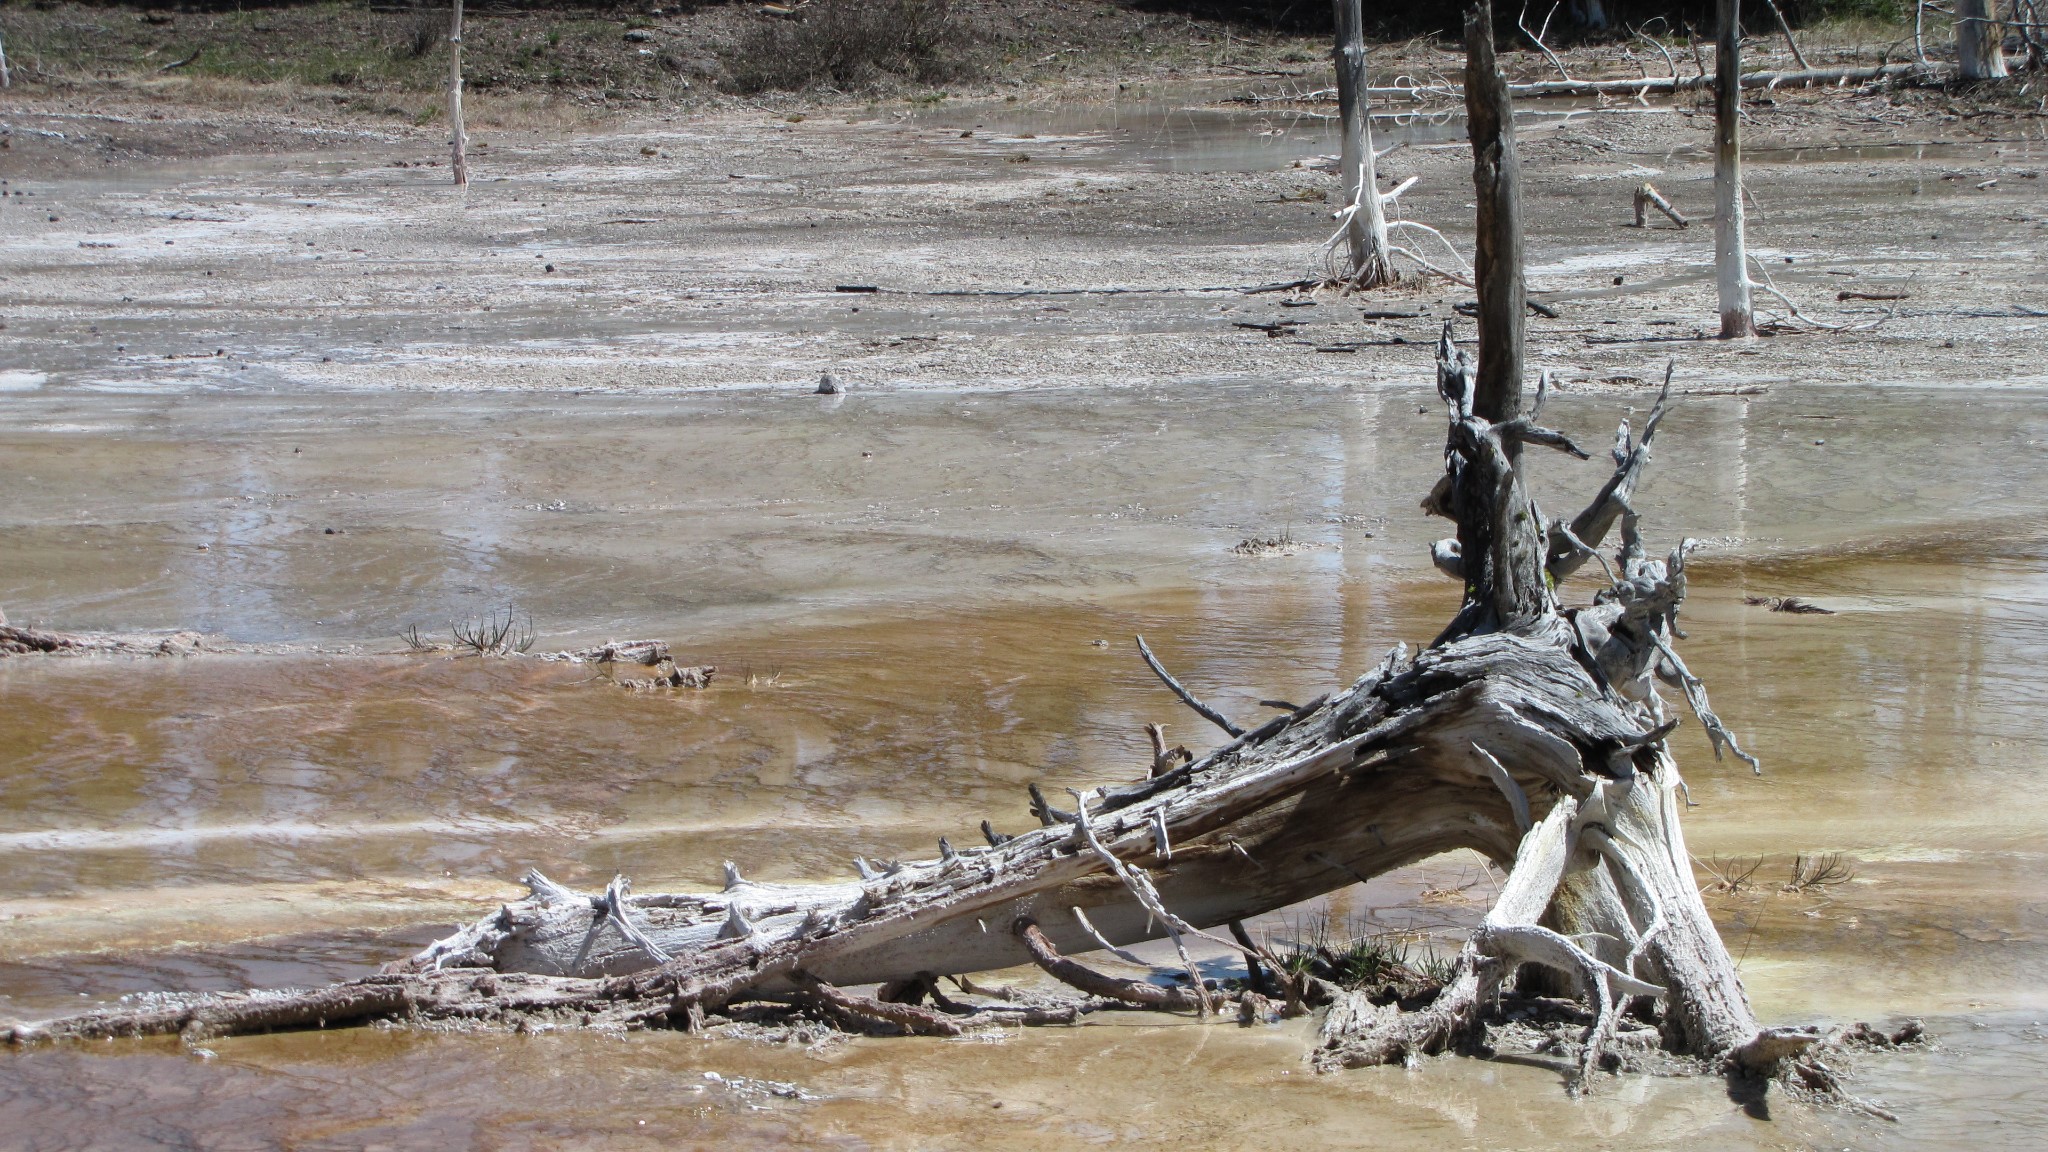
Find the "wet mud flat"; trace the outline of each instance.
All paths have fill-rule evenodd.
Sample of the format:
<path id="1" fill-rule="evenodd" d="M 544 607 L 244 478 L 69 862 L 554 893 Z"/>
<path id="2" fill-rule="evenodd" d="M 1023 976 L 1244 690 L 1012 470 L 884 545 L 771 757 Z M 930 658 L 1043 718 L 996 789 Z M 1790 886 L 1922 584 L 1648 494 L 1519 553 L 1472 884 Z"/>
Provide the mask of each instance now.
<path id="1" fill-rule="evenodd" d="M 856 388 L 1175 386 L 1192 379 L 1402 380 L 1469 290 L 1435 279 L 1363 300 L 1235 291 L 1320 275 L 1335 177 L 1298 163 L 1335 151 L 1327 112 L 1313 106 L 1224 104 L 1248 89 L 1208 85 L 1065 93 L 1058 101 L 857 107 L 796 117 L 724 112 L 555 138 L 528 132 L 479 132 L 472 185 L 452 190 L 427 138 L 338 130 L 325 148 L 167 164 L 79 165 L 83 144 L 25 135 L 0 163 L 0 317 L 15 348 L 5 386 L 134 390 L 368 388 L 582 391 L 796 386 L 833 367 Z M 1875 381 L 2037 383 L 2048 215 L 2041 120 L 1934 116 L 1853 94 L 1779 92 L 1750 108 L 1750 245 L 1771 279 L 1823 323 L 1883 325 L 1848 338 L 1786 335 L 1743 350 L 1690 339 L 1712 323 L 1711 228 L 1629 227 L 1632 189 L 1650 179 L 1696 218 L 1709 202 L 1708 116 L 1693 104 L 1531 102 L 1521 113 L 1531 287 L 1559 313 L 1531 324 L 1532 361 L 1572 388 L 1654 377 L 1666 355 L 1682 353 L 1694 387 Z M 1408 218 L 1438 227 L 1469 257 L 1469 163 L 1454 110 L 1387 106 L 1377 125 L 1387 180 L 1420 179 L 1401 201 Z M 74 113 L 40 109 L 61 136 Z"/>
<path id="2" fill-rule="evenodd" d="M 624 872 L 643 890 L 702 887 L 729 858 L 764 880 L 847 875 L 851 857 L 927 855 L 937 837 L 1026 823 L 1024 785 L 1091 787 L 1141 770 L 1145 721 L 1207 741 L 1130 653 L 1132 632 L 1233 715 L 1347 682 L 1396 641 L 1427 642 L 1458 593 L 1425 565 L 1432 526 L 1413 509 L 1439 464 L 1426 347 L 1457 289 L 1283 309 L 1283 295 L 1178 290 L 1288 278 L 1326 223 L 1287 153 L 1318 149 L 1316 123 L 1191 116 L 1191 136 L 1152 153 L 1165 115 L 1120 124 L 1001 111 L 680 127 L 575 141 L 511 141 L 505 181 L 454 202 L 413 154 L 319 152 L 50 183 L 5 203 L 5 319 L 22 353 L 0 378 L 1 606 L 62 627 L 204 631 L 359 650 L 274 657 L 0 662 L 0 1014 L 37 1018 L 132 993 L 313 983 L 363 972 L 507 898 L 523 866 L 587 887 Z M 1903 1114 L 1898 1127 L 1781 1102 L 1769 1123 L 1746 1116 L 1717 1083 L 1623 1078 L 1571 1102 L 1552 1066 L 1458 1061 L 1312 1078 L 1301 1028 L 1193 1027 L 1113 1014 L 997 1042 L 858 1041 L 810 1047 L 673 1036 L 294 1034 L 223 1041 L 201 1052 L 141 1043 L 12 1054 L 0 1074 L 0 1128 L 42 1146 L 422 1146 L 1270 1144 L 1279 1124 L 1332 1144 L 1540 1146 L 2024 1146 L 2039 1131 L 2042 795 L 2031 727 L 2044 691 L 2038 336 L 2036 143 L 1964 140 L 1949 151 L 1786 157 L 1784 185 L 1760 156 L 1759 197 L 1823 230 L 1811 284 L 1911 281 L 1913 296 L 1874 334 L 1779 337 L 1742 349 L 1661 341 L 1706 308 L 1705 234 L 1611 230 L 1642 167 L 1669 192 L 1706 171 L 1667 110 L 1531 121 L 1535 276 L 1579 318 L 1531 332 L 1539 361 L 1570 368 L 1550 414 L 1591 448 L 1677 354 L 1687 396 L 1665 430 L 1642 507 L 1657 532 L 1708 537 L 1687 609 L 1688 657 L 1768 769 L 1759 780 L 1680 730 L 1702 870 L 1759 860 L 1749 883 L 1710 901 L 1762 1016 L 1773 1021 L 1928 1018 L 1941 1048 L 1866 1061 L 1854 1088 Z M 548 647 L 656 635 L 721 675 L 704 691 L 625 693 L 588 667 L 408 654 L 394 636 L 506 606 L 531 614 Z M 1446 942 L 1484 908 L 1484 866 L 1447 858 L 1254 926 L 1284 939 L 1313 914 Z M 1418 217 L 1462 217 L 1465 159 L 1423 123 L 1402 157 L 1425 177 Z M 1855 878 L 1806 893 L 1780 891 L 1796 855 L 1842 853 Z M 818 399 L 800 387 L 828 364 L 854 379 L 852 395 Z M 1028 298 L 1010 290 L 1151 285 L 1166 292 Z M 1544 461 L 1539 496 L 1583 493 L 1582 473 Z M 1804 596 L 1833 615 L 1775 614 L 1749 597 Z M 1657 243 L 1648 290 L 1618 266 Z M 1919 241 L 1921 207 L 1966 228 Z M 837 284 L 1002 294 L 838 293 Z M 1317 317 L 1275 337 L 1234 324 Z M 16 210 L 62 192 L 55 223 Z"/>
<path id="3" fill-rule="evenodd" d="M 220 1041 L 199 1053 L 143 1042 L 18 1053 L 0 1085 L 0 1112 L 42 1130 L 72 1124 L 102 1147 L 185 1135 L 203 1146 L 232 1146 L 231 1132 L 278 1142 L 416 1146 L 441 1138 L 530 1147 L 741 1141 L 913 1148 L 973 1139 L 1019 1148 L 1090 1139 L 1251 1146 L 1278 1120 L 1333 1134 L 1370 1122 L 1396 1148 L 1493 1138 L 1542 1147 L 1621 1135 L 1650 1147 L 1920 1147 L 1969 1134 L 1993 1147 L 2025 1147 L 2040 1114 L 2025 1102 L 2043 1059 L 2035 972 L 2043 960 L 2036 864 L 2045 848 L 2037 763 L 2026 738 L 2042 681 L 2040 557 L 2021 550 L 1938 568 L 1915 556 L 1737 566 L 1706 576 L 1694 590 L 1694 664 L 1769 762 L 1765 778 L 1710 761 L 1697 735 L 1680 744 L 1697 801 L 1688 834 L 1703 861 L 1765 856 L 1755 888 L 1709 901 L 1766 1019 L 1929 1018 L 1939 1048 L 1863 1061 L 1855 1088 L 1902 1113 L 1898 1127 L 1780 1101 L 1771 1123 L 1747 1118 L 1714 1081 L 1619 1079 L 1570 1102 L 1555 1068 L 1457 1061 L 1314 1078 L 1299 1062 L 1310 1036 L 1299 1027 L 1190 1026 L 1107 1013 L 1081 1027 L 967 1042 L 860 1040 L 813 1046 L 665 1035 L 511 1037 L 304 1033 Z M 813 627 L 707 643 L 732 668 L 766 655 L 787 665 L 686 696 L 633 695 L 533 662 L 371 656 L 340 662 L 199 658 L 134 668 L 98 660 L 15 662 L 0 671 L 7 713 L 48 717 L 48 727 L 13 734 L 6 781 L 7 943 L 0 974 L 7 1012 L 29 1018 L 151 990 L 306 984 L 365 971 L 514 892 L 504 879 L 529 863 L 586 886 L 623 871 L 650 889 L 702 886 L 726 857 L 771 880 L 834 877 L 852 855 L 912 855 L 990 815 L 1001 828 L 1026 824 L 1025 781 L 1081 787 L 1130 775 L 1144 757 L 1137 725 L 1178 712 L 1129 653 L 1093 641 L 1143 628 L 1183 672 L 1238 710 L 1256 685 L 1304 693 L 1440 617 L 1452 589 L 1352 586 L 1345 614 L 1275 589 L 1125 598 L 1104 605 Z M 1311 914 L 1449 943 L 1484 908 L 1490 877 L 1476 860 L 1438 860 L 1253 926 L 1275 940 L 1299 935 Z M 1793 854 L 1830 851 L 1854 861 L 1854 880 L 1806 895 L 1776 891 Z M 1793 617 L 1742 603 L 1749 588 L 1796 589 L 1837 614 Z M 1165 1108 L 1157 1083 L 1191 1076 L 1206 1085 L 1191 1106 Z"/>

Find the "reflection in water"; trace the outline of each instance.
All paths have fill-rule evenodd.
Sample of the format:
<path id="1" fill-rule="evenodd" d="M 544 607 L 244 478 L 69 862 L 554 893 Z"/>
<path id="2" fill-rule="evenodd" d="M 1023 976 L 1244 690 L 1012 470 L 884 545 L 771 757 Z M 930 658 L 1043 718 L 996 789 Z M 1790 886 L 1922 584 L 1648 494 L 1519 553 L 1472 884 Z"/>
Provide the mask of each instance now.
<path id="1" fill-rule="evenodd" d="M 1426 542 L 1445 528 L 1412 512 L 1434 478 L 1443 417 L 1430 391 L 1344 380 L 1334 385 L 1196 384 L 1115 393 L 855 394 L 830 411 L 809 395 L 617 396 L 226 395 L 176 399 L 40 396 L 14 400 L 0 421 L 0 526 L 9 540 L 0 601 L 12 614 L 76 628 L 199 627 L 251 641 L 388 638 L 410 622 L 429 630 L 515 600 L 550 642 L 650 634 L 680 640 L 719 630 L 914 604 L 1300 582 L 1310 573 L 1334 605 L 1339 577 L 1426 572 Z M 1755 397 L 1684 397 L 1667 422 L 1643 508 L 1654 543 L 1682 531 L 1750 556 L 1832 548 L 1960 530 L 2030 533 L 2039 517 L 2048 421 L 2036 396 L 1843 387 Z M 1607 443 L 1619 414 L 1643 415 L 1647 394 L 1558 395 L 1548 416 L 1586 445 Z M 1553 511 L 1582 505 L 1602 468 L 1556 457 L 1538 462 L 1537 497 Z M 1311 546 L 1289 559 L 1245 560 L 1229 550 L 1245 537 L 1285 534 Z M 90 411 L 102 436 L 66 433 Z"/>

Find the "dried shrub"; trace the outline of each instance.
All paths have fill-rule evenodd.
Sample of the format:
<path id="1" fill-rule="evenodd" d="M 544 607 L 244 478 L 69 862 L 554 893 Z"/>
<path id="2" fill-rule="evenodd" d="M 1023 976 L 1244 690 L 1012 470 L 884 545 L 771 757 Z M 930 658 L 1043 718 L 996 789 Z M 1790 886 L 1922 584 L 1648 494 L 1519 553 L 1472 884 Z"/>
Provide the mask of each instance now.
<path id="1" fill-rule="evenodd" d="M 431 5 L 425 0 L 417 0 L 408 28 L 406 47 L 411 58 L 418 59 L 427 56 L 445 41 L 452 28 L 452 9 L 448 6 Z"/>
<path id="2" fill-rule="evenodd" d="M 753 26 L 729 52 L 725 88 L 741 94 L 826 88 L 851 91 L 876 88 L 891 83 L 934 84 L 962 79 L 975 71 L 970 61 L 971 39 L 946 0 L 816 0 L 788 17 L 767 19 Z"/>

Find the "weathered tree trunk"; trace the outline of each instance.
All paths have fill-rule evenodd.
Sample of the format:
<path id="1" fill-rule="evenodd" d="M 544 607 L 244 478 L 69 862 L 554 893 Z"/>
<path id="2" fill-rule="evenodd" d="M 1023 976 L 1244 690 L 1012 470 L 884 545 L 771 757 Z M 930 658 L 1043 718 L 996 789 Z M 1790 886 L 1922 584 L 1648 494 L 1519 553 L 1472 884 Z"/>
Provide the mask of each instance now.
<path id="1" fill-rule="evenodd" d="M 9 70 L 4 47 L 4 41 L 0 41 L 0 89 L 11 88 L 11 74 Z"/>
<path id="2" fill-rule="evenodd" d="M 1465 19 L 1467 50 L 1465 97 L 1476 185 L 1487 191 L 1478 199 L 1474 262 L 1476 286 L 1480 299 L 1477 413 L 1489 419 L 1502 420 L 1516 417 L 1520 403 L 1526 297 L 1523 270 L 1519 191 L 1519 163 L 1509 97 L 1495 58 L 1490 1 L 1469 7 Z"/>
<path id="3" fill-rule="evenodd" d="M 1753 336 L 1754 328 L 1744 231 L 1745 224 L 1740 155 L 1740 37 L 1739 0 L 1719 0 L 1719 25 L 1716 66 L 1715 116 L 1716 276 L 1722 339 Z"/>
<path id="4" fill-rule="evenodd" d="M 1365 46 L 1362 27 L 1361 0 L 1334 0 L 1335 32 L 1334 54 L 1342 129 L 1339 164 L 1340 190 L 1346 215 L 1344 233 L 1349 262 L 1342 279 L 1352 288 L 1371 289 L 1395 282 L 1399 277 L 1392 263 L 1383 201 L 1377 185 L 1376 164 L 1371 128 Z"/>
<path id="5" fill-rule="evenodd" d="M 1992 14 L 1992 0 L 1956 0 L 1955 32 L 1958 61 L 1961 76 L 1967 80 L 2004 79 L 2008 74 L 2002 48 L 2003 30 Z"/>
<path id="6" fill-rule="evenodd" d="M 1493 993 L 1525 964 L 1562 972 L 1594 1011 L 1579 1057 L 1580 1079 L 1600 1069 L 1603 1047 L 1630 997 L 1655 998 L 1667 1047 L 1745 1072 L 1769 1071 L 1816 1039 L 1810 1032 L 1760 1030 L 1694 883 L 1680 824 L 1683 783 L 1666 741 L 1675 727 L 1654 682 L 1678 685 L 1715 745 L 1735 748 L 1675 649 L 1686 545 L 1657 561 L 1644 551 L 1632 501 L 1665 409 L 1669 385 L 1637 437 L 1624 421 L 1604 487 L 1570 520 L 1546 518 L 1527 492 L 1525 445 L 1585 454 L 1538 422 L 1546 390 L 1522 413 L 1520 242 L 1515 234 L 1517 167 L 1506 88 L 1492 63 L 1491 14 L 1481 1 L 1467 12 L 1475 188 L 1481 208 L 1481 361 L 1475 365 L 1445 333 L 1437 351 L 1437 387 L 1449 413 L 1444 472 L 1422 507 L 1456 522 L 1457 535 L 1433 547 L 1436 564 L 1464 585 L 1464 605 L 1440 638 L 1414 658 L 1401 646 L 1355 682 L 1245 732 L 1155 666 L 1172 690 L 1234 739 L 1193 762 L 1156 754 L 1149 779 L 1073 793 L 1066 809 L 1030 788 L 1035 829 L 1008 837 L 984 821 L 985 846 L 960 851 L 943 838 L 936 859 L 855 867 L 843 883 L 775 884 L 748 880 L 731 864 L 717 893 L 634 896 L 621 878 L 598 894 L 577 893 L 529 872 L 529 894 L 375 976 L 308 993 L 244 994 L 143 1010 L 94 1013 L 12 1031 L 13 1039 L 222 1032 L 396 1018 L 510 1023 L 536 1015 L 616 1025 L 688 1027 L 742 999 L 801 1003 L 832 1018 L 950 1036 L 971 1016 L 1044 1024 L 1072 1019 L 1073 1009 L 914 1002 L 937 992 L 936 978 L 1032 963 L 1089 994 L 1168 1009 L 1211 1010 L 1213 996 L 1198 985 L 1155 991 L 1093 972 L 1061 954 L 1191 933 L 1270 911 L 1456 848 L 1474 849 L 1509 871 L 1498 902 L 1466 944 L 1449 981 L 1429 1004 L 1408 1012 L 1340 994 L 1325 1022 L 1317 1062 L 1326 1067 L 1388 1061 L 1459 1045 L 1482 1034 Z M 1562 608 L 1555 589 L 1593 559 L 1609 577 L 1587 606 Z M 1612 565 L 1595 550 L 1619 527 Z M 875 998 L 839 989 L 880 983 Z"/>
<path id="7" fill-rule="evenodd" d="M 447 91 L 447 111 L 451 134 L 451 163 L 453 182 L 456 186 L 465 186 L 468 181 L 466 158 L 466 135 L 462 105 L 462 50 L 463 0 L 452 0 L 451 24 L 449 38 L 451 49 L 451 60 Z"/>

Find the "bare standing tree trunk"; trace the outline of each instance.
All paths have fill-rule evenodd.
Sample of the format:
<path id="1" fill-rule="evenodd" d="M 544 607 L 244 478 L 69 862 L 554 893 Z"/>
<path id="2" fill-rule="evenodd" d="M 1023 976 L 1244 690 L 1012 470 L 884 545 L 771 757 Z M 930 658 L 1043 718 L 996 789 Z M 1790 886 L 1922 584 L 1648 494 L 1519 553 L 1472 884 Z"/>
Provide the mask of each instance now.
<path id="1" fill-rule="evenodd" d="M 4 47 L 4 42 L 0 42 L 0 88 L 11 88 L 11 77 L 7 63 Z"/>
<path id="2" fill-rule="evenodd" d="M 1346 215 L 1345 240 L 1350 264 L 1343 278 L 1351 288 L 1371 289 L 1395 282 L 1399 277 L 1392 263 L 1383 200 L 1377 186 L 1376 163 L 1371 128 L 1365 48 L 1362 29 L 1361 0 L 1333 0 L 1336 29 L 1334 54 L 1342 127 L 1339 170 Z"/>
<path id="3" fill-rule="evenodd" d="M 466 186 L 468 179 L 466 159 L 466 135 L 462 107 L 462 39 L 463 7 L 462 0 L 453 0 L 449 42 L 451 46 L 451 62 L 447 93 L 448 115 L 451 133 L 451 163 L 454 185 Z"/>
<path id="4" fill-rule="evenodd" d="M 1924 20 L 1926 9 L 1926 0 L 1916 0 L 1914 22 L 1914 42 L 1917 62 L 1925 64 L 1929 62 L 1924 43 Z"/>
<path id="5" fill-rule="evenodd" d="M 1740 151 L 1740 104 L 1741 100 L 1739 0 L 1719 0 L 1719 29 L 1716 66 L 1716 165 L 1715 169 L 1717 286 L 1722 338 L 1748 337 L 1755 334 L 1747 265 Z"/>
<path id="6" fill-rule="evenodd" d="M 1498 70 L 1491 27 L 1491 2 L 1474 5 L 1466 14 L 1467 65 L 1464 89 L 1476 184 L 1493 192 L 1478 198 L 1474 261 L 1476 287 L 1482 302 L 1479 318 L 1478 411 L 1502 421 L 1516 416 L 1521 391 L 1526 293 L 1523 277 L 1522 235 L 1519 218 L 1519 165 L 1511 107 L 1505 80 Z M 1484 20 L 1484 29 L 1475 27 L 1474 20 Z"/>
<path id="7" fill-rule="evenodd" d="M 1991 13 L 1991 0 L 1956 0 L 1955 30 L 1958 59 L 1962 78 L 1969 80 L 2002 79 L 2008 75 L 2002 49 L 2003 30 Z"/>

